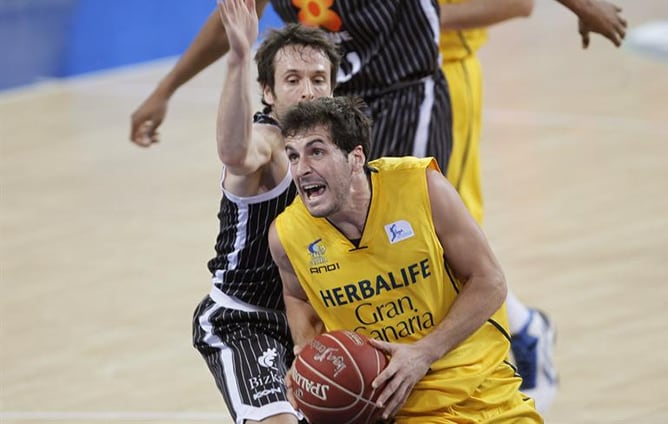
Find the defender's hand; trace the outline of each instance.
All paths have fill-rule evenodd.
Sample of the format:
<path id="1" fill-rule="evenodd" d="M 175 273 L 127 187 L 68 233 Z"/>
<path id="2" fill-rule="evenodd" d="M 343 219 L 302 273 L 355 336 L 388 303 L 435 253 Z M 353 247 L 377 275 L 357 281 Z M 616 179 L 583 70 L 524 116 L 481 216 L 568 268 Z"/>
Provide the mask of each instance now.
<path id="1" fill-rule="evenodd" d="M 591 32 L 600 34 L 611 41 L 615 46 L 619 47 L 626 34 L 627 21 L 620 15 L 621 8 L 604 0 L 594 0 L 578 14 L 579 18 L 579 30 L 582 40 L 582 46 L 585 50 L 589 45 L 590 41 L 589 34 Z"/>
<path id="2" fill-rule="evenodd" d="M 230 47 L 230 53 L 243 57 L 249 53 L 258 36 L 258 18 L 255 4 L 255 0 L 217 0 L 218 8 L 221 19 L 226 32 Z"/>
<path id="3" fill-rule="evenodd" d="M 168 98 L 166 98 L 156 91 L 147 98 L 131 116 L 131 125 L 130 140 L 139 146 L 148 148 L 151 144 L 159 142 L 159 135 L 157 130 L 166 115 Z"/>

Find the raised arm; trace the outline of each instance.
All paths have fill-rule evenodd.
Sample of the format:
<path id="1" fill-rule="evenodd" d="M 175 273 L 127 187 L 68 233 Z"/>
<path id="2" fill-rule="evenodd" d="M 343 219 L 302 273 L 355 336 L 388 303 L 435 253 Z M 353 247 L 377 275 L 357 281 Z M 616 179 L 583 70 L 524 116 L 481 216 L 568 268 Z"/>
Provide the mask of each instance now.
<path id="1" fill-rule="evenodd" d="M 530 15 L 533 9 L 534 4 L 534 0 L 471 0 L 459 3 L 445 3 L 440 6 L 440 16 L 441 28 L 444 30 L 458 30 L 485 27 L 518 17 L 526 17 Z"/>
<path id="2" fill-rule="evenodd" d="M 151 94 L 134 112 L 131 117 L 131 125 L 130 140 L 139 146 L 146 147 L 159 141 L 157 130 L 165 117 L 169 99 L 178 88 L 222 56 L 229 50 L 229 43 L 220 19 L 219 11 L 217 9 L 212 12 L 194 40 L 173 68 L 160 82 Z M 257 0 L 255 6 L 259 17 L 262 13 L 269 0 Z"/>
<path id="3" fill-rule="evenodd" d="M 387 385 L 377 400 L 385 408 L 383 418 L 393 416 L 405 402 L 414 386 L 427 372 L 432 363 L 445 355 L 484 324 L 502 305 L 506 295 L 507 289 L 504 275 L 482 232 L 468 212 L 456 191 L 440 172 L 431 169 L 426 172 L 434 226 L 440 242 L 444 248 L 448 263 L 463 286 L 445 317 L 430 334 L 413 344 L 394 344 L 372 340 L 373 344 L 391 355 L 391 360 L 388 366 L 373 383 L 377 388 L 387 381 Z"/>
<path id="4" fill-rule="evenodd" d="M 604 0 L 557 0 L 562 4 L 568 8 L 579 17 L 579 30 L 582 41 L 582 47 L 586 49 L 589 45 L 590 41 L 589 34 L 591 32 L 599 34 L 611 41 L 617 47 L 621 46 L 622 41 L 625 37 L 626 33 L 627 22 L 620 14 L 621 8 Z"/>
<path id="5" fill-rule="evenodd" d="M 227 172 L 237 175 L 246 175 L 257 170 L 259 166 L 267 162 L 271 151 L 262 145 L 265 138 L 253 134 L 252 113 L 252 105 L 250 97 L 251 49 L 258 35 L 258 19 L 254 6 L 254 0 L 218 0 L 220 18 L 223 23 L 230 48 L 227 58 L 227 70 L 219 102 L 216 137 L 218 155 L 226 167 Z M 259 150 L 265 154 L 258 154 Z"/>

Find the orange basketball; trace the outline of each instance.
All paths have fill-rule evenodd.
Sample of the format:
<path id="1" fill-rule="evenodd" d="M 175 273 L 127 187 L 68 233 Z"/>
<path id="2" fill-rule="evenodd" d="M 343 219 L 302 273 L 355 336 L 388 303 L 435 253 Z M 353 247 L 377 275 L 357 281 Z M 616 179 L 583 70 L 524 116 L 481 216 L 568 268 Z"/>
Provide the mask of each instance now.
<path id="1" fill-rule="evenodd" d="M 300 409 L 311 424 L 365 424 L 372 423 L 379 418 L 381 410 L 375 407 L 375 402 L 383 387 L 373 389 L 370 384 L 386 366 L 388 361 L 384 354 L 369 343 L 367 337 L 351 331 L 334 331 L 318 335 L 302 350 L 295 360 L 291 375 L 294 395 Z"/>

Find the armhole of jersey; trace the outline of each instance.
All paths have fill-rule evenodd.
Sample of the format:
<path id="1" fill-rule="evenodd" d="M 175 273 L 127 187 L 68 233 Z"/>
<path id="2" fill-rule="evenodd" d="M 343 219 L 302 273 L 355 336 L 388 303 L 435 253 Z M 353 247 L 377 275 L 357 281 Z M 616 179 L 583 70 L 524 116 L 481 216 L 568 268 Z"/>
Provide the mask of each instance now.
<path id="1" fill-rule="evenodd" d="M 431 157 L 429 162 L 424 169 L 424 195 L 426 198 L 427 211 L 429 218 L 430 226 L 437 243 L 440 247 L 445 263 L 446 269 L 448 268 L 446 256 L 445 246 L 442 245 L 435 226 L 432 203 L 431 197 L 429 191 L 429 186 L 427 174 L 431 170 L 438 172 L 442 174 L 437 162 L 435 158 Z"/>
<path id="2" fill-rule="evenodd" d="M 287 171 L 281 182 L 269 191 L 253 196 L 244 197 L 235 195 L 224 189 L 223 184 L 225 169 L 223 168 L 220 187 L 224 196 L 228 198 L 231 201 L 238 204 L 251 204 L 263 202 L 277 197 L 287 190 L 292 183 L 292 178 L 289 166 Z"/>
<path id="3" fill-rule="evenodd" d="M 435 157 L 429 157 L 429 162 L 426 167 L 426 169 L 432 169 L 440 173 L 442 173 L 442 171 Z"/>

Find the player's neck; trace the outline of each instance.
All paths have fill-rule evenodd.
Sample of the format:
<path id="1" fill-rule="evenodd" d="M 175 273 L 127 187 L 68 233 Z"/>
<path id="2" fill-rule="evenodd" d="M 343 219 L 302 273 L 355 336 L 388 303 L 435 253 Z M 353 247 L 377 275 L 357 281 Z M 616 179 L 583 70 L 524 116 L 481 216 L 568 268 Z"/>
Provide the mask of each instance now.
<path id="1" fill-rule="evenodd" d="M 327 218 L 334 225 L 349 239 L 357 239 L 361 237 L 366 221 L 371 200 L 371 184 L 365 173 L 354 179 L 347 202 L 337 213 Z"/>

